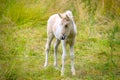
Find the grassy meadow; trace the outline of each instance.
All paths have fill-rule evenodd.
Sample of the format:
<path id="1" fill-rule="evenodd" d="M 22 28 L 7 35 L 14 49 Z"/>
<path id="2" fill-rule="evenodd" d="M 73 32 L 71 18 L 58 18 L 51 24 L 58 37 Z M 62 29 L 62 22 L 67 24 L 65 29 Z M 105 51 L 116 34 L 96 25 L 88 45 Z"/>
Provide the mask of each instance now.
<path id="1" fill-rule="evenodd" d="M 118 0 L 0 0 L 0 80 L 120 80 L 120 4 L 119 6 L 120 1 Z M 54 14 L 55 13 L 61 13 L 65 11 L 70 9 L 73 13 L 74 17 L 77 27 L 77 34 L 76 41 L 74 49 L 75 53 L 75 63 L 76 75 L 72 77 L 70 70 L 70 60 L 69 51 L 67 48 L 67 54 L 65 68 L 65 76 L 60 76 L 61 61 L 61 57 L 62 51 L 61 44 L 59 47 L 58 53 L 58 57 L 59 69 L 57 70 L 54 68 L 53 63 L 54 60 L 53 55 L 53 47 L 54 41 L 52 42 L 51 49 L 49 55 L 49 66 L 46 68 L 43 67 L 44 63 L 45 55 L 44 50 L 45 52 L 45 46 L 47 37 L 46 30 L 47 21 L 50 15 Z"/>

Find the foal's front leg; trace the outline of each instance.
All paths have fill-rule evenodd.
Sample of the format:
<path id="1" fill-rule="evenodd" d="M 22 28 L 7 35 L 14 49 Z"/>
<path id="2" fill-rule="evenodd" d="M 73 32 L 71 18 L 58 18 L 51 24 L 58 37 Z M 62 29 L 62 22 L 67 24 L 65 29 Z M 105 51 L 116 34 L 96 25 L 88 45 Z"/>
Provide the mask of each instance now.
<path id="1" fill-rule="evenodd" d="M 54 45 L 54 66 L 57 67 L 58 66 L 57 61 L 57 53 L 58 47 L 60 43 L 60 40 L 57 39 L 55 44 Z"/>
<path id="2" fill-rule="evenodd" d="M 75 71 L 74 64 L 74 44 L 70 45 L 70 51 L 71 63 L 71 69 L 72 75 L 75 75 Z"/>
<path id="3" fill-rule="evenodd" d="M 48 34 L 47 42 L 45 48 L 46 48 L 45 51 L 45 61 L 44 66 L 45 68 L 48 64 L 48 55 L 50 48 L 51 43 L 54 37 L 53 34 L 49 33 L 51 34 Z"/>
<path id="4" fill-rule="evenodd" d="M 62 65 L 61 72 L 61 76 L 65 75 L 64 74 L 64 67 L 66 54 L 66 44 L 65 40 L 62 40 L 62 51 L 63 49 L 62 58 Z"/>

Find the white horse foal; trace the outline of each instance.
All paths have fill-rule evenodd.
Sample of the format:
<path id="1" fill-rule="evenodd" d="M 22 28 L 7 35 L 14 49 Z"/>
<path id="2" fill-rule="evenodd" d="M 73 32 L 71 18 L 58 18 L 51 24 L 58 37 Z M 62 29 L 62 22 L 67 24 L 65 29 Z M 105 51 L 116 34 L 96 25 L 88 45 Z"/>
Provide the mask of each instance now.
<path id="1" fill-rule="evenodd" d="M 48 55 L 51 43 L 51 42 L 55 36 L 56 40 L 56 42 L 54 46 L 54 66 L 56 67 L 58 66 L 57 61 L 57 52 L 58 46 L 61 40 L 62 44 L 62 48 L 63 52 L 62 57 L 62 62 L 61 75 L 64 75 L 64 68 L 66 53 L 66 44 L 68 43 L 70 47 L 70 51 L 71 63 L 71 69 L 72 75 L 75 75 L 74 60 L 74 45 L 77 29 L 76 31 L 76 27 L 73 17 L 72 12 L 68 10 L 69 11 L 64 12 L 66 13 L 60 14 L 55 14 L 51 16 L 50 17 L 48 20 L 47 28 L 47 32 L 48 38 L 47 37 L 46 50 L 45 48 L 46 55 L 44 67 L 46 67 L 48 64 Z"/>

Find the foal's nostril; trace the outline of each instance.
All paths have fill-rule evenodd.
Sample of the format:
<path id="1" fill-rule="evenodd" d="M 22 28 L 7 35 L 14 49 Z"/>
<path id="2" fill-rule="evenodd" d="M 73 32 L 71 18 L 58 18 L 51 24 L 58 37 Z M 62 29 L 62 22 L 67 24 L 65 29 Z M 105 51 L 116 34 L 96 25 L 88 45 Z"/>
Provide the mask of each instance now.
<path id="1" fill-rule="evenodd" d="M 63 35 L 61 39 L 64 40 L 64 36 Z"/>
<path id="2" fill-rule="evenodd" d="M 65 35 L 64 34 L 61 38 L 63 41 L 65 39 Z"/>

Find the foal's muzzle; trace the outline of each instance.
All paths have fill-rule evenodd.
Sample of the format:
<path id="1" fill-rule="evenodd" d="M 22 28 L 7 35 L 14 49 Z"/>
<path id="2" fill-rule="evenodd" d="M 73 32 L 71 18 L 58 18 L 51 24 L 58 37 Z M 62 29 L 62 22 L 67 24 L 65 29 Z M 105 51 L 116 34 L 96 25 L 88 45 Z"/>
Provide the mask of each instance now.
<path id="1" fill-rule="evenodd" d="M 66 37 L 63 33 L 63 37 L 62 35 L 61 40 L 65 40 Z"/>

